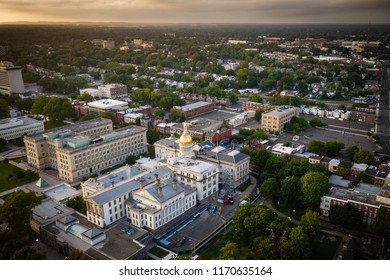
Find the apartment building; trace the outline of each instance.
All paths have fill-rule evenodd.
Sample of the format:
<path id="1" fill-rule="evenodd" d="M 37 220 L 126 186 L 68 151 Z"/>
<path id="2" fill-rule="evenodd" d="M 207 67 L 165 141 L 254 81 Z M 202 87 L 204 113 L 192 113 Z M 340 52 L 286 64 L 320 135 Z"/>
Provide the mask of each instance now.
<path id="1" fill-rule="evenodd" d="M 270 104 L 258 103 L 259 102 L 244 101 L 242 104 L 242 109 L 243 111 L 252 110 L 256 111 L 257 110 L 266 111 L 275 110 L 276 106 Z"/>
<path id="2" fill-rule="evenodd" d="M 261 128 L 265 131 L 270 132 L 274 132 L 282 133 L 284 130 L 284 125 L 290 122 L 291 120 L 294 116 L 298 117 L 299 115 L 299 108 L 295 107 L 287 106 L 280 106 L 275 110 L 265 113 L 262 114 L 261 123 Z"/>
<path id="3" fill-rule="evenodd" d="M 70 182 L 76 181 L 93 173 L 124 162 L 129 155 L 137 155 L 147 151 L 146 129 L 141 127 L 134 127 L 132 126 L 112 131 L 112 121 L 100 118 L 92 120 L 55 130 L 49 131 L 43 134 L 38 134 L 31 136 L 25 136 L 24 140 L 27 154 L 28 163 L 32 166 L 40 170 L 49 167 L 58 170 L 60 178 Z"/>
<path id="4" fill-rule="evenodd" d="M 44 132 L 44 126 L 43 121 L 35 120 L 24 116 L 20 117 L 3 119 L 0 120 L 0 137 L 8 141 L 20 138 L 24 135 L 30 135 Z"/>

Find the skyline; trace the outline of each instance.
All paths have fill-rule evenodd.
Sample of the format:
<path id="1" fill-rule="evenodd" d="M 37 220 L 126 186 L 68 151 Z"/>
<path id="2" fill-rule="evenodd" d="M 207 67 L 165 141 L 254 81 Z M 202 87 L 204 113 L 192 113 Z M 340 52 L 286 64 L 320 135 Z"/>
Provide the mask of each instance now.
<path id="1" fill-rule="evenodd" d="M 275 0 L 271 2 L 263 0 L 245 0 L 241 1 L 229 0 L 216 0 L 212 2 L 203 0 L 199 0 L 195 2 L 188 2 L 184 0 L 113 0 L 108 3 L 102 0 L 85 0 L 81 2 L 74 0 L 61 1 L 57 0 L 3 0 L 0 4 L 0 23 L 25 22 L 85 22 L 148 23 L 165 23 L 182 24 L 193 23 L 272 24 L 285 24 L 289 23 L 304 24 L 339 24 L 390 24 L 390 2 L 386 0 L 331 0 L 319 3 L 307 0 Z"/>

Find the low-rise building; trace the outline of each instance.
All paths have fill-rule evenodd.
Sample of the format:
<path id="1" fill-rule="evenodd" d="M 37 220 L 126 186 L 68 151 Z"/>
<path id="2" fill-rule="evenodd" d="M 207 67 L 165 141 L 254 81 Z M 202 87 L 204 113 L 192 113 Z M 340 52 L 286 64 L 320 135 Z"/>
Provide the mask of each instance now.
<path id="1" fill-rule="evenodd" d="M 128 109 L 128 104 L 127 102 L 111 99 L 101 99 L 103 100 L 99 100 L 87 103 L 88 106 L 90 111 L 104 112 L 115 111 L 123 111 L 127 109 Z"/>
<path id="2" fill-rule="evenodd" d="M 20 138 L 24 135 L 32 135 L 37 133 L 41 133 L 45 131 L 43 121 L 32 119 L 25 116 L 20 117 L 3 119 L 0 120 L 0 138 L 4 139 L 8 141 Z"/>
<path id="3" fill-rule="evenodd" d="M 198 116 L 198 115 L 213 111 L 215 108 L 215 104 L 209 102 L 199 101 L 201 102 L 197 102 L 190 104 L 182 106 L 176 106 L 171 110 L 178 111 L 184 114 L 185 118 L 188 119 Z"/>
<path id="4" fill-rule="evenodd" d="M 272 146 L 271 153 L 272 151 L 272 154 L 278 157 L 288 157 L 290 158 L 293 154 L 298 153 L 302 153 L 304 150 L 304 145 L 300 145 L 296 147 L 291 147 L 285 146 L 281 143 L 277 143 L 276 145 Z"/>
<path id="5" fill-rule="evenodd" d="M 248 110 L 252 110 L 256 111 L 257 110 L 264 111 L 268 111 L 275 110 L 276 106 L 270 104 L 258 103 L 259 102 L 244 101 L 242 104 L 242 110 L 246 111 Z"/>

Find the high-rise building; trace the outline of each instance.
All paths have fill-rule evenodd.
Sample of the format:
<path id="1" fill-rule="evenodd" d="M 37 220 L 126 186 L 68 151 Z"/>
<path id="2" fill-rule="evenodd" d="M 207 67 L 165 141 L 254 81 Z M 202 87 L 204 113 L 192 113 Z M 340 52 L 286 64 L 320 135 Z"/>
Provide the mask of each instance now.
<path id="1" fill-rule="evenodd" d="M 25 90 L 22 75 L 22 67 L 20 66 L 14 66 L 11 62 L 3 61 L 1 62 L 0 63 L 0 94 L 10 95 L 14 93 L 21 93 L 25 92 Z"/>

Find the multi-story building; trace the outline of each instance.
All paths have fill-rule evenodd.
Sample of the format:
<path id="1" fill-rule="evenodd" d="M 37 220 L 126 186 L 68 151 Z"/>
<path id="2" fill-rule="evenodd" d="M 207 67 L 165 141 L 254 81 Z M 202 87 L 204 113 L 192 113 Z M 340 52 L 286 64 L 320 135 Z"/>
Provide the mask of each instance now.
<path id="1" fill-rule="evenodd" d="M 82 183 L 82 188 L 83 196 L 87 206 L 87 216 L 89 221 L 102 228 L 106 227 L 114 222 L 127 216 L 126 200 L 132 197 L 132 192 L 154 183 L 155 179 L 157 178 L 162 181 L 169 179 L 173 176 L 173 171 L 166 167 L 162 167 L 145 171 L 138 167 L 125 166 L 111 172 L 107 175 L 102 176 L 95 179 L 92 178 Z"/>
<path id="2" fill-rule="evenodd" d="M 44 132 L 44 126 L 43 121 L 35 120 L 24 116 L 20 117 L 3 119 L 0 120 L 0 138 L 7 140 L 7 141 L 16 139 L 21 137 L 24 135 L 30 135 Z"/>
<path id="3" fill-rule="evenodd" d="M 362 222 L 365 224 L 371 224 L 375 219 L 382 204 L 377 199 L 381 189 L 379 187 L 367 184 L 361 183 L 356 187 L 352 189 L 340 187 L 332 187 L 328 194 L 321 198 L 320 208 L 320 212 L 322 216 L 328 217 L 330 212 L 333 205 L 339 205 L 344 206 L 348 204 L 351 205 L 359 211 L 362 215 Z"/>
<path id="4" fill-rule="evenodd" d="M 219 169 L 219 182 L 224 185 L 228 185 L 234 189 L 249 179 L 249 167 L 250 157 L 247 155 L 237 150 L 227 149 L 221 146 L 214 147 L 211 142 L 205 140 L 205 143 L 209 143 L 209 145 L 204 145 L 200 143 L 196 145 L 191 144 L 195 155 L 195 157 L 207 162 L 217 164 Z M 180 157 L 180 140 L 173 137 L 168 138 L 157 141 L 154 145 L 155 149 L 156 158 L 161 160 L 170 158 L 171 157 Z"/>
<path id="5" fill-rule="evenodd" d="M 167 166 L 175 172 L 177 177 L 177 180 L 181 185 L 189 187 L 196 190 L 196 196 L 198 200 L 202 200 L 214 194 L 218 191 L 219 185 L 219 174 L 218 165 L 213 163 L 181 157 L 172 157 L 167 159 Z"/>
<path id="6" fill-rule="evenodd" d="M 24 93 L 25 91 L 22 75 L 22 67 L 20 66 L 15 66 L 10 62 L 6 61 L 2 61 L 1 63 L 0 61 L 0 94 L 10 95 L 14 93 Z"/>
<path id="7" fill-rule="evenodd" d="M 249 179 L 249 171 L 250 157 L 243 153 L 238 150 L 230 149 L 225 148 L 221 146 L 214 147 L 203 147 L 195 152 L 195 155 L 201 159 L 209 162 L 217 164 L 219 169 L 219 180 L 221 184 L 230 188 L 236 188 L 245 182 Z"/>
<path id="8" fill-rule="evenodd" d="M 183 106 L 176 106 L 171 110 L 182 112 L 187 120 L 188 119 L 189 119 L 197 116 L 201 114 L 213 111 L 215 108 L 215 104 L 208 102 L 201 101 Z"/>
<path id="9" fill-rule="evenodd" d="M 167 224 L 187 211 L 196 206 L 196 190 L 192 188 L 179 183 L 176 178 L 172 178 L 162 181 L 155 175 L 155 181 L 151 184 L 147 186 L 143 186 L 141 180 L 139 189 L 132 192 L 131 198 L 126 201 L 127 218 L 132 224 L 138 227 L 145 227 L 154 230 L 162 226 Z"/>
<path id="10" fill-rule="evenodd" d="M 98 171 L 103 170 L 111 166 L 124 162 L 129 155 L 137 155 L 147 151 L 146 129 L 141 127 L 128 127 L 112 131 L 112 121 L 105 119 L 95 119 L 59 129 L 49 131 L 43 134 L 38 134 L 30 136 L 25 136 L 24 140 L 29 164 L 34 167 L 40 170 L 49 167 L 58 170 L 60 178 L 71 182 L 76 181 L 83 177 L 88 176 Z"/>
<path id="11" fill-rule="evenodd" d="M 262 114 L 261 123 L 261 128 L 265 131 L 282 133 L 284 129 L 285 124 L 289 123 L 294 116 L 298 117 L 299 115 L 299 108 L 295 107 L 287 106 L 281 106 L 276 109 L 276 110 L 265 113 Z"/>
<path id="12" fill-rule="evenodd" d="M 107 85 L 98 86 L 98 89 L 94 88 L 90 88 L 80 89 L 80 94 L 87 93 L 94 97 L 101 98 L 116 99 L 127 98 L 128 96 L 127 90 L 127 86 L 122 84 L 105 84 Z"/>
<path id="13" fill-rule="evenodd" d="M 244 101 L 242 104 L 242 110 L 246 111 L 248 110 L 252 110 L 256 111 L 257 110 L 266 111 L 275 110 L 276 106 L 269 104 L 257 103 L 259 102 Z"/>

